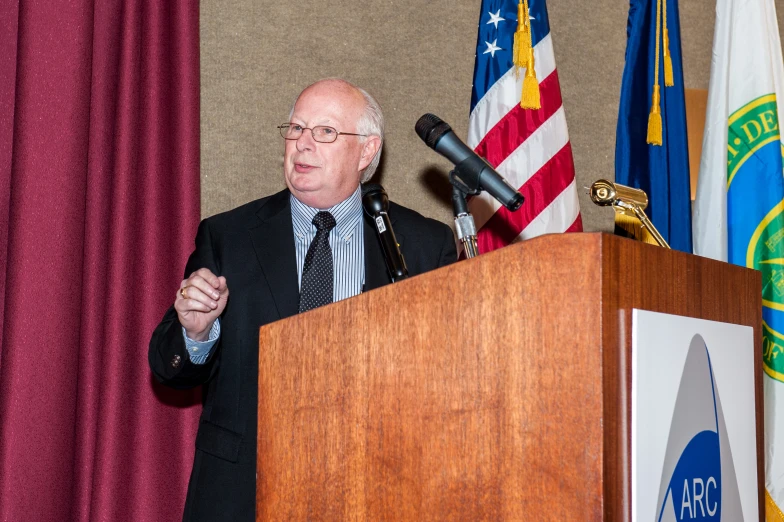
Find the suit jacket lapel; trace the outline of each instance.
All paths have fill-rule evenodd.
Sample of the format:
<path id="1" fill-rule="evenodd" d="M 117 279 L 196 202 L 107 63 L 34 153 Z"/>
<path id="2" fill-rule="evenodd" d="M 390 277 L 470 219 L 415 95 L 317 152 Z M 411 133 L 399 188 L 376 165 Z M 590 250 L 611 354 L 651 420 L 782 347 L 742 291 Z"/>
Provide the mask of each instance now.
<path id="1" fill-rule="evenodd" d="M 365 283 L 363 291 L 368 291 L 392 283 L 387 269 L 381 244 L 377 234 L 374 221 L 363 213 L 364 229 L 365 273 Z M 395 231 L 396 238 L 399 244 L 403 245 L 403 236 Z M 390 214 L 391 225 L 394 225 L 394 220 Z"/>
<path id="2" fill-rule="evenodd" d="M 295 243 L 292 223 L 289 191 L 285 190 L 274 195 L 256 212 L 256 219 L 248 226 L 257 259 L 260 264 L 281 319 L 297 314 L 299 304 L 299 292 L 297 278 Z"/>
<path id="3" fill-rule="evenodd" d="M 287 189 L 272 196 L 256 213 L 256 218 L 248 227 L 257 258 L 274 299 L 280 318 L 285 318 L 297 314 L 299 305 L 299 290 L 297 280 L 295 243 L 291 218 L 290 194 Z M 372 219 L 363 214 L 365 258 L 365 283 L 363 291 L 368 291 L 391 283 L 380 242 Z M 400 245 L 404 245 L 404 236 L 396 230 L 396 239 Z M 394 217 L 390 215 L 391 223 L 395 223 Z"/>

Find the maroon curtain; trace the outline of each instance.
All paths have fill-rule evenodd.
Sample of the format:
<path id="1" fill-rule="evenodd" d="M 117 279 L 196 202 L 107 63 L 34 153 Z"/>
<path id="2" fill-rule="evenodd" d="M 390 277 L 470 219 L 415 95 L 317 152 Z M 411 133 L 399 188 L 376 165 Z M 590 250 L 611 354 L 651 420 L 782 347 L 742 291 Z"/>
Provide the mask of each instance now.
<path id="1" fill-rule="evenodd" d="M 178 392 L 157 386 L 151 378 L 146 353 L 151 332 L 175 296 L 199 217 L 199 85 L 198 0 L 57 0 L 35 1 L 5 0 L 0 3 L 0 331 L 0 521 L 172 521 L 181 518 L 200 403 L 197 392 Z"/>

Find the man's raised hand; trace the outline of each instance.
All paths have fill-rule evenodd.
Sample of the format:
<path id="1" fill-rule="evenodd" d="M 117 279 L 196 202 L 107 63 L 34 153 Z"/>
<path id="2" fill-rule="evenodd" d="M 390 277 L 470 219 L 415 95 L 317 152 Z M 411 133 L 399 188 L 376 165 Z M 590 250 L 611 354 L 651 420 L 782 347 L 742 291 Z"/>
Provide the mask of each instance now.
<path id="1" fill-rule="evenodd" d="M 225 308 L 229 294 L 226 279 L 222 276 L 218 277 L 206 268 L 201 268 L 192 274 L 182 282 L 176 296 L 174 307 L 178 314 L 179 321 L 184 328 L 189 338 L 198 341 L 207 340 L 214 321 L 218 318 Z"/>

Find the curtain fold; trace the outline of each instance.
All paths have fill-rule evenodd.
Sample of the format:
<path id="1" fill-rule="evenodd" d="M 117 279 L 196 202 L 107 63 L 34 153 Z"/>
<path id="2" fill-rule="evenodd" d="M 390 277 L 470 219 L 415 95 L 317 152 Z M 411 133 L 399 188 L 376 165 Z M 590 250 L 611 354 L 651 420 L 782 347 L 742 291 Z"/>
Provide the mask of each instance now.
<path id="1" fill-rule="evenodd" d="M 7 264 L 7 241 L 9 225 L 9 212 L 13 133 L 14 125 L 14 105 L 16 85 L 16 68 L 18 25 L 18 0 L 8 0 L 0 4 L 0 348 L 3 344 L 4 305 L 5 297 L 4 293 L 6 274 L 4 268 Z M 2 350 L 0 349 L 0 368 L 2 364 Z"/>
<path id="2" fill-rule="evenodd" d="M 199 393 L 168 390 L 154 383 L 147 365 L 147 344 L 152 331 L 175 296 L 199 218 L 199 81 L 198 0 L 126 0 L 122 2 L 73 1 L 9 2 L 0 7 L 0 176 L 0 405 L 0 521 L 112 520 L 169 521 L 181 518 L 200 406 Z"/>

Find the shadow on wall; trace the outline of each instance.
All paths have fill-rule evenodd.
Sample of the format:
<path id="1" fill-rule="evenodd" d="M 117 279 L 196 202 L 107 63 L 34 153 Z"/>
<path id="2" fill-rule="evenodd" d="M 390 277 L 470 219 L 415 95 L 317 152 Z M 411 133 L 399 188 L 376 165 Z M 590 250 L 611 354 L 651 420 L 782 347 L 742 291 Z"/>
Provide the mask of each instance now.
<path id="1" fill-rule="evenodd" d="M 417 177 L 420 185 L 429 195 L 431 199 L 437 202 L 439 206 L 452 211 L 452 186 L 449 180 L 449 174 L 447 169 L 439 165 L 431 164 L 419 173 Z M 503 220 L 493 221 L 492 225 L 496 233 L 510 241 L 517 237 L 518 233 L 509 221 Z M 490 207 L 491 203 L 483 199 L 472 204 L 471 211 L 472 214 L 490 215 L 494 213 L 495 209 L 485 207 Z"/>
<path id="2" fill-rule="evenodd" d="M 418 173 L 417 177 L 419 184 L 432 198 L 440 207 L 451 209 L 452 205 L 451 195 L 452 189 L 447 169 L 439 165 L 432 164 L 426 166 L 423 170 Z"/>
<path id="3" fill-rule="evenodd" d="M 417 183 L 420 192 L 434 202 L 441 208 L 452 213 L 452 186 L 449 180 L 449 167 L 437 164 L 429 164 L 413 176 Z M 387 156 L 383 156 L 376 172 L 370 181 L 384 186 L 385 168 L 387 161 Z M 394 195 L 390 195 L 390 199 L 395 200 Z M 474 208 L 474 213 L 478 210 Z M 488 213 L 492 213 L 491 209 Z"/>
<path id="4" fill-rule="evenodd" d="M 412 179 L 416 180 L 419 192 L 436 202 L 439 207 L 451 212 L 452 206 L 451 195 L 452 189 L 449 179 L 449 167 L 437 164 L 429 164 L 417 172 L 413 173 Z M 375 173 L 369 182 L 375 183 L 384 186 L 385 175 L 389 158 L 388 154 L 382 154 L 381 160 Z M 399 200 L 398 194 L 389 194 L 390 198 L 394 201 Z M 385 143 L 385 150 L 390 144 Z"/>

